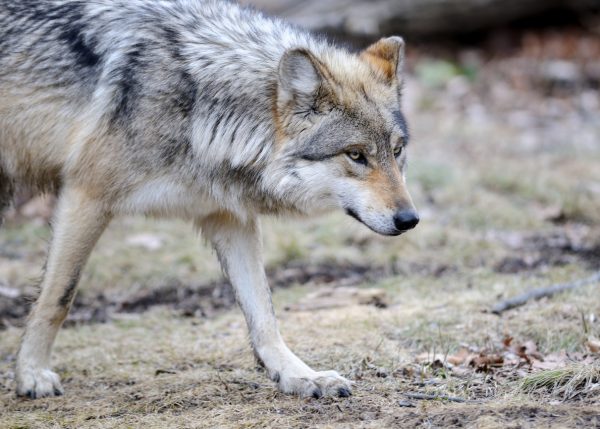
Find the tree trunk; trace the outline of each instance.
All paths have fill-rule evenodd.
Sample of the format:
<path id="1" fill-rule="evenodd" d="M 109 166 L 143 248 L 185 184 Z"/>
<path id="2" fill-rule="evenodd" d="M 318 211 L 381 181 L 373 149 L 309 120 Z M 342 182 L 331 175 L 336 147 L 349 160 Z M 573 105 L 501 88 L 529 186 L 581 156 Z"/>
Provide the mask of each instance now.
<path id="1" fill-rule="evenodd" d="M 600 6 L 598 0 L 371 0 L 241 0 L 271 14 L 282 16 L 293 22 L 310 29 L 331 32 L 361 38 L 372 38 L 384 34 L 396 34 L 419 37 L 470 32 L 508 23 L 516 19 L 531 17 L 552 10 L 586 12 Z"/>

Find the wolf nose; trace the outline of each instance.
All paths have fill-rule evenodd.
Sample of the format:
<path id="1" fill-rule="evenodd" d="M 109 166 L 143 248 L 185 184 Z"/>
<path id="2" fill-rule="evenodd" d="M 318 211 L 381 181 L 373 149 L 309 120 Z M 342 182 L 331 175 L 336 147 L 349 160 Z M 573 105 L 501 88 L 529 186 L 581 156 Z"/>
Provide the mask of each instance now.
<path id="1" fill-rule="evenodd" d="M 419 217 L 417 213 L 413 210 L 404 210 L 396 213 L 394 217 L 394 222 L 396 229 L 400 231 L 404 231 L 412 229 L 419 223 Z"/>

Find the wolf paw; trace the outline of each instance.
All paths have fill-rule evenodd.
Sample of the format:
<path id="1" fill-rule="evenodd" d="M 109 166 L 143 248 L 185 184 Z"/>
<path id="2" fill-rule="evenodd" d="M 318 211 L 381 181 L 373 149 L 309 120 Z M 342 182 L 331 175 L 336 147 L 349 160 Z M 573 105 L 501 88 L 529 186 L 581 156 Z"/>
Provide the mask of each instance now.
<path id="1" fill-rule="evenodd" d="M 336 371 L 325 371 L 321 372 L 315 372 L 306 376 L 294 376 L 286 377 L 283 373 L 279 377 L 278 388 L 285 393 L 299 395 L 303 397 L 307 397 L 320 398 L 324 396 L 333 397 L 347 397 L 352 394 L 351 389 L 352 382 L 339 375 Z"/>
<path id="2" fill-rule="evenodd" d="M 17 379 L 17 396 L 27 397 L 31 399 L 36 399 L 46 397 L 61 396 L 63 393 L 63 389 L 61 385 L 59 376 L 54 372 L 48 369 L 30 368 L 20 370 Z"/>

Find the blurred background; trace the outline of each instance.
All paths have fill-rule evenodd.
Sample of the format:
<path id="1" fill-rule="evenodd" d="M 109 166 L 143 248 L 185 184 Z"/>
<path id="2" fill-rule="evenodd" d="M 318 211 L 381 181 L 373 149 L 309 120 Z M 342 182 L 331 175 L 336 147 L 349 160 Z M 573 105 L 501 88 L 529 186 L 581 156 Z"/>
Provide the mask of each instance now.
<path id="1" fill-rule="evenodd" d="M 409 151 L 408 183 L 423 220 L 415 230 L 399 238 L 379 237 L 339 212 L 317 219 L 265 219 L 264 230 L 267 266 L 284 336 L 303 358 L 323 369 L 336 368 L 358 382 L 358 396 L 344 415 L 379 425 L 417 405 L 402 395 L 409 390 L 493 402 L 474 411 L 459 411 L 459 421 L 476 423 L 489 412 L 500 419 L 525 419 L 527 411 L 545 419 L 542 404 L 554 404 L 555 421 L 568 428 L 575 420 L 593 425 L 593 414 L 586 411 L 600 393 L 600 321 L 600 286 L 597 282 L 495 315 L 491 307 L 526 290 L 587 279 L 600 271 L 600 2 L 591 0 L 245 0 L 246 4 L 313 30 L 357 50 L 385 35 L 402 35 L 407 43 L 407 65 L 402 104 L 413 135 Z M 188 367 L 222 372 L 218 378 L 203 381 L 214 389 L 242 378 L 264 383 L 256 374 L 245 340 L 245 326 L 214 256 L 183 222 L 129 218 L 115 221 L 99 243 L 85 272 L 67 327 L 77 325 L 96 334 L 81 353 L 109 380 L 127 374 L 139 383 L 148 382 L 145 373 L 166 364 L 176 380 Z M 0 338 L 7 338 L 0 350 L 0 364 L 9 369 L 47 246 L 53 199 L 22 196 L 0 234 Z M 270 406 L 286 410 L 288 418 L 314 424 L 338 418 L 334 405 L 308 405 L 301 411 L 279 396 Z M 69 357 L 81 338 L 69 328 L 59 337 L 59 360 L 72 369 L 76 381 L 82 365 Z M 260 425 L 256 408 L 248 410 L 234 401 L 219 407 L 238 407 L 237 419 Z M 450 428 L 448 407 L 430 410 L 432 422 Z M 157 323 L 171 334 L 151 345 L 137 339 L 153 333 Z M 133 342 L 150 357 L 134 365 L 126 347 Z M 243 383 L 234 387 L 259 402 L 262 394 Z M 118 372 L 110 364 L 112 350 L 125 364 Z M 211 423 L 227 425 L 226 414 L 212 415 Z M 529 406 L 521 416 L 510 395 Z M 9 392 L 10 370 L 0 382 Z M 194 395 L 174 388 L 170 395 Z M 199 328 L 207 341 L 194 339 Z M 134 388 L 119 386 L 125 396 Z M 196 344 L 191 355 L 185 344 Z"/>

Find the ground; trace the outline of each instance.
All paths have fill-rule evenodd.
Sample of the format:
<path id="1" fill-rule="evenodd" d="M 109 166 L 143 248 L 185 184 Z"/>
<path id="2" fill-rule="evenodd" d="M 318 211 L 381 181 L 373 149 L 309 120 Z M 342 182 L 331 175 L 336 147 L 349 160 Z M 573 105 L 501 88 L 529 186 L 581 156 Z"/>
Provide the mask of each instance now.
<path id="1" fill-rule="evenodd" d="M 489 311 L 494 303 L 528 289 L 587 277 L 600 270 L 600 96 L 593 76 L 582 73 L 571 83 L 544 72 L 546 45 L 542 42 L 533 59 L 525 47 L 505 57 L 490 58 L 475 50 L 442 59 L 413 52 L 403 100 L 412 129 L 408 181 L 423 220 L 416 230 L 399 238 L 381 238 L 339 212 L 317 219 L 264 219 L 266 258 L 281 330 L 291 349 L 317 370 L 335 369 L 356 382 L 352 398 L 301 399 L 281 394 L 257 366 L 248 344 L 246 327 L 212 251 L 183 222 L 134 218 L 117 219 L 99 242 L 84 273 L 75 308 L 57 340 L 53 360 L 67 393 L 62 397 L 32 401 L 14 397 L 13 368 L 28 299 L 41 272 L 50 231 L 44 220 L 13 218 L 0 230 L 0 361 L 0 428 L 217 427 L 372 427 L 476 427 L 493 428 L 600 427 L 600 363 L 593 346 L 600 335 L 599 284 L 593 284 L 496 315 Z M 433 395 L 434 400 L 419 400 L 418 394 Z M 578 58 L 563 59 L 579 68 Z"/>

